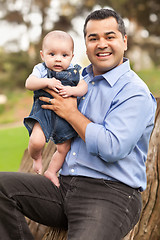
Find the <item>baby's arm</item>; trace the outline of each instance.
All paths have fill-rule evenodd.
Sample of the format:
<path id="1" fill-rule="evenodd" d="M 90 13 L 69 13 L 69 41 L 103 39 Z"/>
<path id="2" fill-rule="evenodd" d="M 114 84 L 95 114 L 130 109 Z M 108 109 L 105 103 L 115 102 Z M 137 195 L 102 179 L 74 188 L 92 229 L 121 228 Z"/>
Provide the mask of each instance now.
<path id="1" fill-rule="evenodd" d="M 74 96 L 76 97 L 80 97 L 87 93 L 88 89 L 88 86 L 86 82 L 83 79 L 79 81 L 78 85 L 74 87 L 73 85 L 73 87 L 69 86 L 63 86 L 63 87 L 59 92 L 60 95 L 64 97 Z"/>
<path id="2" fill-rule="evenodd" d="M 62 89 L 62 86 L 61 81 L 58 80 L 54 78 L 39 78 L 33 75 L 30 75 L 27 79 L 25 85 L 25 87 L 29 90 L 33 91 L 45 88 L 49 88 L 57 92 L 59 92 L 58 89 Z"/>

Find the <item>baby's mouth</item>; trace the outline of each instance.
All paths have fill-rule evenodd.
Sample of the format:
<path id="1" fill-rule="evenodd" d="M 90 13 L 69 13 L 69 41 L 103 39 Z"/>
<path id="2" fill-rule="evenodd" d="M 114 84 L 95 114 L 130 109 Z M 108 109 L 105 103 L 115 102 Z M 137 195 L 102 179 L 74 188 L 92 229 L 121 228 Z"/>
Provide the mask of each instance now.
<path id="1" fill-rule="evenodd" d="M 61 68 L 61 65 L 54 65 L 55 68 Z"/>

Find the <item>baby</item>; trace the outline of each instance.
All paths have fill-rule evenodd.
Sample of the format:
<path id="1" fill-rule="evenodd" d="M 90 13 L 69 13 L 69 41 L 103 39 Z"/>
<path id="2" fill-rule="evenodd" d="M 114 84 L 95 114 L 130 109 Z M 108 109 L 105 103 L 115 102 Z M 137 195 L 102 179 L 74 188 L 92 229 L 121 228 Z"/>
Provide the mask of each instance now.
<path id="1" fill-rule="evenodd" d="M 63 119 L 58 116 L 51 110 L 42 109 L 41 106 L 44 102 L 39 100 L 39 96 L 46 96 L 52 99 L 52 96 L 43 90 L 45 88 L 49 88 L 57 92 L 63 97 L 67 97 L 71 96 L 80 97 L 87 93 L 88 89 L 87 83 L 82 78 L 81 80 L 79 72 L 80 66 L 78 65 L 72 66 L 71 61 L 74 55 L 74 41 L 68 33 L 61 31 L 51 31 L 44 37 L 40 53 L 43 63 L 40 63 L 35 66 L 32 73 L 27 79 L 25 85 L 27 89 L 34 91 L 34 103 L 30 115 L 24 119 L 24 124 L 28 130 L 30 136 L 28 148 L 29 153 L 33 159 L 33 168 L 36 173 L 41 174 L 42 172 L 42 152 L 45 145 L 50 139 L 56 144 L 57 150 L 52 157 L 51 161 L 47 170 L 44 174 L 49 179 L 59 188 L 59 182 L 57 174 L 61 167 L 67 154 L 70 149 L 71 139 L 77 135 L 73 128 Z"/>

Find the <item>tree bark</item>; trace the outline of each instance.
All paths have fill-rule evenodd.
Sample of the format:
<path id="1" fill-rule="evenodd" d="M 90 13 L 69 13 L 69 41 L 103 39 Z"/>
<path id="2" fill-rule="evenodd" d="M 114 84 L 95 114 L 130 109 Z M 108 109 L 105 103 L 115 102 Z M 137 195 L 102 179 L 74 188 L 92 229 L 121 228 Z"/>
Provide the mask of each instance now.
<path id="1" fill-rule="evenodd" d="M 135 227 L 127 236 L 124 240 L 159 240 L 160 238 L 160 98 L 157 98 L 157 108 L 155 121 L 155 125 L 151 136 L 148 153 L 146 165 L 147 177 L 147 186 L 146 190 L 142 193 L 143 204 L 143 208 L 142 212 L 141 217 L 138 223 Z"/>
<path id="2" fill-rule="evenodd" d="M 160 240 L 160 98 L 157 98 L 157 109 L 156 114 L 155 125 L 151 137 L 149 147 L 148 155 L 146 164 L 147 178 L 147 189 L 142 193 L 143 207 L 141 217 L 137 224 L 134 228 L 123 240 Z M 67 233 L 61 230 L 46 227 L 42 225 L 36 223 L 28 219 L 29 226 L 36 240 L 41 240 L 39 239 L 48 240 L 66 240 Z M 43 156 L 44 161 L 43 162 L 44 170 L 46 169 L 50 160 L 52 155 L 56 149 L 54 143 L 50 142 L 44 151 Z M 20 171 L 32 172 L 32 161 L 28 154 L 27 150 L 26 150 L 23 157 L 20 169 Z"/>

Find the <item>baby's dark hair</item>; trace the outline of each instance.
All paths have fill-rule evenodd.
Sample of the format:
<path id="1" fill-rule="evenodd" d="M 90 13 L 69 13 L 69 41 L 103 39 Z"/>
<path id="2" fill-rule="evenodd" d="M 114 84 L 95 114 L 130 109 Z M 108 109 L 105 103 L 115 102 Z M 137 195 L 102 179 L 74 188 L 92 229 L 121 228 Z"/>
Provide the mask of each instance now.
<path id="1" fill-rule="evenodd" d="M 107 9 L 101 9 L 90 13 L 87 17 L 85 21 L 83 32 L 84 32 L 84 37 L 86 37 L 86 29 L 87 23 L 91 20 L 101 20 L 106 19 L 111 17 L 115 18 L 118 24 L 118 29 L 121 33 L 123 37 L 127 34 L 126 33 L 124 22 L 120 15 L 113 10 Z"/>

